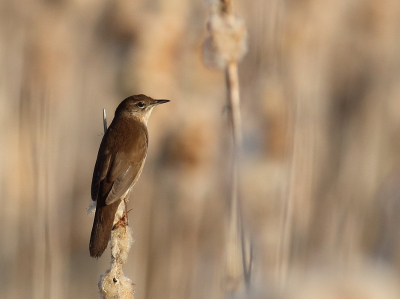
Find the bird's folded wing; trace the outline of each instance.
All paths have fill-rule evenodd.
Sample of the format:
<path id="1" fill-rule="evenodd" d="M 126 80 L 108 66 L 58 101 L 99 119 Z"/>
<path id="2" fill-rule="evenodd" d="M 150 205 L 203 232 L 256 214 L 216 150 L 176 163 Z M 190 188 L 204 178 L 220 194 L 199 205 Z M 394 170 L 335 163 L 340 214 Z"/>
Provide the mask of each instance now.
<path id="1" fill-rule="evenodd" d="M 109 169 L 111 158 L 111 154 L 107 153 L 102 150 L 102 147 L 100 147 L 93 174 L 91 189 L 91 196 L 93 201 L 96 201 L 98 197 L 100 188 L 100 182 L 104 180 L 106 177 Z"/>
<path id="2" fill-rule="evenodd" d="M 115 138 L 110 148 L 109 140 L 111 132 L 107 131 L 101 143 L 97 158 L 93 175 L 91 191 L 93 200 L 97 200 L 103 205 L 109 205 L 121 198 L 136 181 L 140 175 L 147 152 L 147 131 L 138 129 L 132 132 L 130 139 Z"/>
<path id="3" fill-rule="evenodd" d="M 107 179 L 108 181 L 112 182 L 112 186 L 105 200 L 106 206 L 111 204 L 123 196 L 128 190 L 135 183 L 139 176 L 141 171 L 142 166 L 144 163 L 144 159 L 140 159 L 140 163 L 133 163 L 129 164 L 123 161 L 117 161 L 118 157 L 114 161 L 113 166 L 111 170 Z"/>
<path id="4" fill-rule="evenodd" d="M 94 200 L 99 199 L 104 205 L 109 205 L 121 198 L 136 181 L 140 175 L 146 155 L 146 149 L 144 146 L 143 149 L 136 151 L 134 155 L 135 157 L 134 161 L 138 161 L 138 163 L 132 162 L 130 155 L 123 152 L 117 152 L 115 156 L 99 153 L 98 159 L 96 163 L 92 184 L 92 197 Z"/>

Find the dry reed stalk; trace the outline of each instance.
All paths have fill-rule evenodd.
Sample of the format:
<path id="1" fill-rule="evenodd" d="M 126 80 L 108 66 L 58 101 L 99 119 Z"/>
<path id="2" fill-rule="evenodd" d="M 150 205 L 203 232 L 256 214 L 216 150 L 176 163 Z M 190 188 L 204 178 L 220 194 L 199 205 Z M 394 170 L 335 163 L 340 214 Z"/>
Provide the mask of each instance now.
<path id="1" fill-rule="evenodd" d="M 245 234 L 243 227 L 239 198 L 240 180 L 240 157 L 242 140 L 239 85 L 238 68 L 237 63 L 244 55 L 247 49 L 246 38 L 247 34 L 244 22 L 238 17 L 234 15 L 232 3 L 230 0 L 222 0 L 218 3 L 212 3 L 211 8 L 211 15 L 207 25 L 210 36 L 205 41 L 203 47 L 203 60 L 208 67 L 220 69 L 225 69 L 227 94 L 231 125 L 233 142 L 232 179 L 231 184 L 230 207 L 229 221 L 227 230 L 226 265 L 226 292 L 232 292 L 236 291 L 244 280 L 247 289 L 249 287 L 250 277 L 251 262 L 246 253 Z M 242 274 L 240 270 L 240 260 L 242 264 Z"/>
<path id="2" fill-rule="evenodd" d="M 131 231 L 128 225 L 128 222 L 126 208 L 126 202 L 129 196 L 129 192 L 119 206 L 114 221 L 114 227 L 111 234 L 110 244 L 111 248 L 111 263 L 110 268 L 100 276 L 98 284 L 100 298 L 105 299 L 133 299 L 134 297 L 133 283 L 129 278 L 125 277 L 122 269 L 127 259 L 129 251 L 133 242 Z M 106 111 L 103 108 L 103 117 L 104 133 L 107 129 Z"/>

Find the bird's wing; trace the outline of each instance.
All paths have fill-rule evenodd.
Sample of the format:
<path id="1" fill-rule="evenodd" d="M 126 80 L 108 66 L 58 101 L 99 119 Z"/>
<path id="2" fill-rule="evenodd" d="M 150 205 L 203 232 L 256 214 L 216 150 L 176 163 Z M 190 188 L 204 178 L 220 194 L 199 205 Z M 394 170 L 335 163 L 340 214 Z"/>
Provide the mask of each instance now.
<path id="1" fill-rule="evenodd" d="M 130 163 L 125 159 L 123 154 L 117 154 L 112 167 L 109 172 L 107 180 L 112 182 L 112 186 L 105 200 L 105 204 L 109 205 L 113 203 L 120 198 L 129 190 L 139 177 L 141 173 L 142 167 L 144 165 L 145 155 L 144 151 L 144 155 L 140 157 L 137 161 L 141 161 L 138 163 Z"/>
<path id="2" fill-rule="evenodd" d="M 118 138 L 112 148 L 108 148 L 107 141 L 109 137 L 108 130 L 103 139 L 98 154 L 93 176 L 92 185 L 92 200 L 99 200 L 104 204 L 109 205 L 123 196 L 136 181 L 140 175 L 146 157 L 147 149 L 147 131 L 138 130 L 131 135 L 129 144 L 126 140 L 119 140 Z"/>
<path id="3" fill-rule="evenodd" d="M 93 174 L 92 182 L 91 187 L 91 196 L 93 201 L 96 201 L 98 198 L 100 188 L 100 184 L 106 177 L 109 169 L 112 156 L 106 149 L 104 140 L 108 137 L 105 135 L 101 144 L 98 154 Z"/>

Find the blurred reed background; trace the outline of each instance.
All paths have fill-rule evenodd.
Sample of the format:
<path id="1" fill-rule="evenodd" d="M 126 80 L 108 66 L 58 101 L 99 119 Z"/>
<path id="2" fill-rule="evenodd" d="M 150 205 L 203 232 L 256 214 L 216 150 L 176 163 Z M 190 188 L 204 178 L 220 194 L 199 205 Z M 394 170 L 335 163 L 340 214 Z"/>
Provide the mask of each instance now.
<path id="1" fill-rule="evenodd" d="M 126 275 L 135 281 L 135 298 L 227 298 L 224 276 L 224 219 L 227 215 L 232 151 L 228 122 L 224 73 L 207 69 L 201 61 L 201 45 L 206 35 L 207 6 L 203 1 L 89 0 L 1 0 L 0 8 L 0 298 L 97 298 L 97 279 L 109 264 L 109 248 L 99 261 L 89 258 L 88 244 L 93 218 L 85 215 L 90 199 L 91 176 L 102 135 L 102 107 L 107 109 L 109 123 L 119 102 L 129 95 L 143 93 L 152 97 L 170 99 L 171 103 L 155 110 L 149 124 L 150 146 L 145 168 L 130 197 L 130 222 L 135 240 L 125 269 Z M 252 285 L 249 293 L 235 292 L 236 298 L 329 299 L 399 299 L 400 236 L 400 2 L 395 0 L 235 0 L 235 11 L 244 18 L 249 34 L 249 52 L 239 66 L 242 102 L 244 148 L 241 175 L 241 196 L 245 229 L 253 246 Z"/>

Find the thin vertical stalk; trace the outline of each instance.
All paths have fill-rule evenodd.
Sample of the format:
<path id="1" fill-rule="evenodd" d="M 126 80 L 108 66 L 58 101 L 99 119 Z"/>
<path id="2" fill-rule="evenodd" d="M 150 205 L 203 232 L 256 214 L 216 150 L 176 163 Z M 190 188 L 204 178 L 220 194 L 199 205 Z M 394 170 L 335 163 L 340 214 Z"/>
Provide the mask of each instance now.
<path id="1" fill-rule="evenodd" d="M 234 143 L 235 157 L 237 163 L 237 158 L 240 154 L 242 140 L 241 123 L 240 102 L 239 85 L 238 70 L 236 62 L 230 62 L 227 67 L 226 72 L 226 78 L 228 94 L 228 100 L 230 108 L 231 115 L 232 129 L 232 134 Z"/>
<path id="2" fill-rule="evenodd" d="M 100 277 L 98 282 L 99 294 L 100 298 L 105 299 L 133 299 L 134 297 L 133 284 L 131 280 L 125 276 L 122 269 L 126 262 L 133 240 L 131 230 L 128 225 L 126 199 L 129 198 L 129 191 L 122 200 L 118 208 L 114 221 L 114 226 L 111 233 L 110 245 L 111 249 L 111 262 L 110 269 L 106 270 Z M 103 109 L 103 122 L 104 134 L 107 130 L 107 122 L 105 109 Z"/>
<path id="3" fill-rule="evenodd" d="M 230 274 L 234 276 L 238 276 L 239 272 L 235 265 L 240 254 L 238 246 L 240 244 L 243 273 L 246 288 L 248 288 L 250 283 L 250 271 L 251 266 L 249 264 L 250 260 L 247 260 L 245 241 L 245 234 L 242 221 L 242 215 L 241 206 L 239 201 L 240 183 L 240 161 L 242 142 L 242 125 L 240 107 L 240 102 L 239 81 L 237 64 L 235 61 L 229 63 L 226 69 L 226 79 L 231 125 L 234 148 L 233 164 L 232 169 L 232 182 L 229 227 L 229 244 L 232 245 L 228 247 L 228 263 L 230 266 Z"/>
<path id="4" fill-rule="evenodd" d="M 104 134 L 106 133 L 107 129 L 107 122 L 106 115 L 106 111 L 107 110 L 103 109 L 103 120 Z"/>
<path id="5" fill-rule="evenodd" d="M 207 26 L 210 36 L 204 41 L 203 48 L 203 60 L 207 66 L 225 71 L 228 104 L 229 108 L 229 113 L 233 143 L 233 156 L 232 163 L 229 218 L 227 219 L 226 270 L 226 279 L 228 282 L 227 292 L 232 292 L 236 290 L 244 279 L 247 288 L 249 287 L 250 277 L 250 269 L 251 257 L 247 260 L 245 241 L 245 232 L 244 232 L 239 198 L 240 186 L 240 161 L 242 140 L 239 85 L 238 68 L 237 64 L 247 51 L 247 33 L 245 25 L 241 18 L 234 15 L 232 0 L 220 0 L 211 4 L 211 14 Z M 240 260 L 242 261 L 243 275 L 240 270 Z"/>

